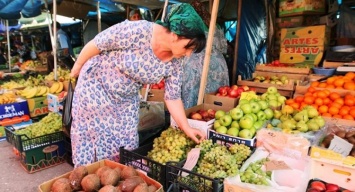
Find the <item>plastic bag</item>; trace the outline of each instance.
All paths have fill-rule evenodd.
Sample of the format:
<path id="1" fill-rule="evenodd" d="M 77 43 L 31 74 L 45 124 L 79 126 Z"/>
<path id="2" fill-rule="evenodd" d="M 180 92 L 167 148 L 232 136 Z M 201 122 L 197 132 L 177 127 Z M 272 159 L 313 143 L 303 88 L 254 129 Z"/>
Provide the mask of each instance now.
<path id="1" fill-rule="evenodd" d="M 68 88 L 67 95 L 64 101 L 63 106 L 62 122 L 63 126 L 70 135 L 70 131 L 72 120 L 72 116 L 71 112 L 72 106 L 72 102 L 73 98 L 74 90 L 71 80 L 69 82 Z"/>

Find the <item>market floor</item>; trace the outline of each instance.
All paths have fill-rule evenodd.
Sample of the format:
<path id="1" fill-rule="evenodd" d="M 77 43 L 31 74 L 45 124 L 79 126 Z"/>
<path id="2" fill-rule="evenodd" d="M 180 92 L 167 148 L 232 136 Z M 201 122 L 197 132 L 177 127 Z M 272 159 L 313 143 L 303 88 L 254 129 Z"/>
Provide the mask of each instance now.
<path id="1" fill-rule="evenodd" d="M 46 181 L 54 178 L 72 170 L 74 168 L 67 163 L 63 163 L 38 172 L 33 173 L 31 174 L 27 173 L 20 163 L 20 158 L 14 154 L 12 150 L 13 146 L 6 141 L 1 141 L 0 144 L 0 192 L 38 192 L 38 186 L 42 183 Z"/>

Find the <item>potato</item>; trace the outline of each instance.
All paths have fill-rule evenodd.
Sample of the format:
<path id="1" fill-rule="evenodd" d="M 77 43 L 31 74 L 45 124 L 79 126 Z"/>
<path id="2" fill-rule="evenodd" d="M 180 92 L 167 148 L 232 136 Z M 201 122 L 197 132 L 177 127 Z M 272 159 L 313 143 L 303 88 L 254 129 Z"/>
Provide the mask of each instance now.
<path id="1" fill-rule="evenodd" d="M 69 176 L 69 179 L 71 187 L 74 190 L 80 190 L 81 188 L 81 182 L 83 178 L 87 175 L 88 175 L 88 171 L 86 167 L 84 166 L 79 166 L 73 170 Z"/>
<path id="2" fill-rule="evenodd" d="M 144 183 L 144 180 L 139 176 L 135 176 L 131 177 L 127 179 L 126 178 L 122 184 L 122 191 L 125 192 L 133 192 L 133 191 L 137 185 L 141 184 L 139 183 Z"/>
<path id="3" fill-rule="evenodd" d="M 134 176 L 138 176 L 138 174 L 137 170 L 135 170 L 132 166 L 128 166 L 124 168 L 123 169 L 121 172 L 121 179 L 124 180 L 128 179 L 129 178 Z"/>
<path id="4" fill-rule="evenodd" d="M 56 180 L 51 187 L 51 191 L 54 192 L 71 192 L 72 190 L 70 184 L 69 179 L 65 178 L 60 178 Z"/>

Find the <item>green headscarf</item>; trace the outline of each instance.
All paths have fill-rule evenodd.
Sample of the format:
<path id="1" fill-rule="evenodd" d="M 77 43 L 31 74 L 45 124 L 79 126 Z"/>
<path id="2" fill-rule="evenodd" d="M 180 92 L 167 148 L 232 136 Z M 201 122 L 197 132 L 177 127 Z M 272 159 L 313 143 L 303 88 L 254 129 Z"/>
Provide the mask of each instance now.
<path id="1" fill-rule="evenodd" d="M 168 28 L 171 31 L 176 34 L 180 36 L 192 36 L 201 34 L 205 34 L 205 32 L 207 28 L 201 18 L 190 4 L 184 3 L 178 3 L 180 4 L 175 4 L 167 6 L 167 13 L 163 21 L 160 20 L 156 21 L 156 23 Z"/>

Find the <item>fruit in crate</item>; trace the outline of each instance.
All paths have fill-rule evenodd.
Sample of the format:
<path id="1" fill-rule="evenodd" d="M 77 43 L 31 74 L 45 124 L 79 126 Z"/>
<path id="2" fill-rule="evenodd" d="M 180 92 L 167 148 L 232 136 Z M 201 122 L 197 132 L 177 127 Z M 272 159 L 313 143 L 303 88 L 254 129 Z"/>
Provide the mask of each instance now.
<path id="1" fill-rule="evenodd" d="M 49 89 L 49 93 L 56 94 L 62 92 L 64 87 L 63 82 L 57 81 L 58 82 L 53 82 L 53 83 Z"/>
<path id="2" fill-rule="evenodd" d="M 70 75 L 70 70 L 60 68 L 59 66 L 57 69 L 57 80 L 63 82 L 63 81 L 67 81 L 72 80 L 70 81 L 75 82 L 76 80 L 75 78 L 71 78 Z M 55 76 L 54 72 L 52 72 L 50 73 L 43 78 L 48 81 L 53 81 L 55 80 Z"/>
<path id="3" fill-rule="evenodd" d="M 216 111 L 212 109 L 206 109 L 208 110 L 201 109 L 190 113 L 189 118 L 191 119 L 205 121 L 210 121 L 210 120 L 215 118 Z"/>
<path id="4" fill-rule="evenodd" d="M 311 87 L 318 88 L 322 88 L 339 89 L 343 89 L 348 90 L 355 91 L 355 73 L 353 72 L 349 72 L 344 75 L 345 76 L 341 76 L 339 75 L 330 77 L 326 80 L 321 82 L 315 81 L 311 83 Z"/>
<path id="5" fill-rule="evenodd" d="M 0 105 L 5 104 L 13 103 L 17 101 L 16 100 L 17 96 L 12 92 L 6 92 L 0 95 Z"/>
<path id="6" fill-rule="evenodd" d="M 268 103 L 269 107 L 273 108 L 277 108 L 282 106 L 285 102 L 286 101 L 286 97 L 281 95 L 278 92 L 277 88 L 272 86 L 267 89 L 267 92 L 263 93 L 260 97 L 260 98 Z"/>
<path id="7" fill-rule="evenodd" d="M 271 180 L 271 171 L 267 171 L 266 172 L 264 163 L 270 160 L 266 159 L 268 158 L 263 158 L 261 159 L 256 161 L 249 164 L 249 166 L 244 171 L 240 172 L 240 177 L 241 181 L 245 183 L 249 183 L 257 185 L 264 185 L 268 186 L 270 185 L 269 181 Z"/>
<path id="8" fill-rule="evenodd" d="M 355 120 L 355 95 L 351 93 L 347 93 L 343 96 L 337 92 L 332 92 L 327 89 L 319 90 L 313 87 L 309 87 L 304 95 L 300 96 L 296 96 L 295 98 L 286 100 L 286 103 L 295 109 L 302 110 L 305 106 L 310 105 L 314 107 L 322 116 L 329 117 L 340 118 L 348 120 Z"/>
<path id="9" fill-rule="evenodd" d="M 242 92 L 250 91 L 254 91 L 255 90 L 251 89 L 247 86 L 241 86 L 234 85 L 230 86 L 223 86 L 219 87 L 215 95 L 218 96 L 223 96 L 227 97 L 236 98 L 240 97 Z"/>
<path id="10" fill-rule="evenodd" d="M 10 82 L 6 82 L 1 85 L 1 88 L 6 89 L 12 89 L 21 88 L 25 86 L 21 83 L 14 81 L 8 81 Z"/>
<path id="11" fill-rule="evenodd" d="M 311 179 L 308 184 L 307 191 L 305 192 L 324 192 L 322 191 L 329 192 L 350 192 L 350 190 L 345 189 L 336 184 L 332 183 L 328 183 L 324 181 L 316 179 Z"/>
<path id="12" fill-rule="evenodd" d="M 271 121 L 267 126 L 269 128 L 276 128 L 276 130 L 281 130 L 286 133 L 294 133 L 309 132 L 313 131 L 314 132 L 319 130 L 325 126 L 325 121 L 323 117 L 319 115 L 318 111 L 312 106 L 307 106 L 300 110 L 295 110 L 292 106 L 284 105 L 281 111 L 274 110 L 274 117 Z"/>
<path id="13" fill-rule="evenodd" d="M 18 94 L 23 97 L 27 99 L 34 98 L 34 97 L 38 97 L 47 96 L 47 93 L 49 93 L 49 88 L 45 86 L 36 86 L 34 87 L 26 87 L 25 89 L 17 91 Z"/>
<path id="14" fill-rule="evenodd" d="M 153 84 L 150 85 L 150 88 L 153 89 L 165 89 L 165 82 L 163 78 L 160 82 Z M 148 85 L 144 85 L 144 88 L 148 87 L 146 86 Z"/>
<path id="15" fill-rule="evenodd" d="M 354 146 L 351 151 L 349 155 L 355 157 L 355 130 L 339 130 L 333 133 L 330 133 L 324 137 L 320 145 L 321 147 L 328 148 L 335 135 L 345 140 Z"/>
<path id="16" fill-rule="evenodd" d="M 187 152 L 195 145 L 194 141 L 193 141 L 186 136 L 185 133 L 178 129 L 172 128 L 174 127 L 169 127 L 169 128 L 163 131 L 160 136 L 154 139 L 153 144 L 153 150 L 149 151 L 147 156 L 153 160 L 158 162 L 162 164 L 164 164 L 170 161 L 178 162 L 185 158 L 186 158 Z"/>
<path id="17" fill-rule="evenodd" d="M 289 80 L 287 76 L 284 75 L 280 77 L 276 76 L 266 76 L 258 75 L 253 78 L 253 80 L 254 82 L 267 83 L 279 85 L 284 85 L 289 84 Z"/>

